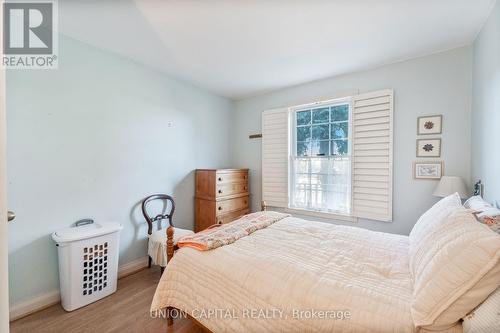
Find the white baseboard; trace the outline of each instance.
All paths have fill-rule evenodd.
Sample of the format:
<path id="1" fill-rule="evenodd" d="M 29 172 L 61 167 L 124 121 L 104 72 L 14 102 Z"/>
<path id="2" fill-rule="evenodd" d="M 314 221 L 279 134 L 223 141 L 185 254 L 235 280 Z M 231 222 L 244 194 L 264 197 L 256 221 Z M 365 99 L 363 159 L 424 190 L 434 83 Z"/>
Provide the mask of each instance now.
<path id="1" fill-rule="evenodd" d="M 37 296 L 33 298 L 16 304 L 10 307 L 9 314 L 9 320 L 12 321 L 19 319 L 33 313 L 44 309 L 60 302 L 60 294 L 59 290 L 54 290 L 47 293 Z"/>
<path id="2" fill-rule="evenodd" d="M 60 293 L 58 289 L 37 296 L 31 299 L 10 306 L 9 315 L 9 320 L 13 321 L 44 309 L 60 302 Z M 118 279 L 125 277 L 145 268 L 148 266 L 148 256 L 142 257 L 120 266 L 118 269 Z"/>
<path id="3" fill-rule="evenodd" d="M 146 256 L 134 260 L 128 263 L 121 265 L 118 269 L 118 279 L 120 279 L 127 276 L 137 272 L 147 267 L 148 265 L 148 256 Z"/>

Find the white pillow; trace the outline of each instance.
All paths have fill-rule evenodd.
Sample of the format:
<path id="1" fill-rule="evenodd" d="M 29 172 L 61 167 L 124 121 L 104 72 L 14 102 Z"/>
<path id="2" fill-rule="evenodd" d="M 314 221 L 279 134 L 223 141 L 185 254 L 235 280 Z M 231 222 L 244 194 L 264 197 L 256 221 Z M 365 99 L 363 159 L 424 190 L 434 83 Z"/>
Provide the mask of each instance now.
<path id="1" fill-rule="evenodd" d="M 414 270 L 415 264 L 419 262 L 426 253 L 426 248 L 421 246 L 421 244 L 428 234 L 430 229 L 434 226 L 435 222 L 444 218 L 457 209 L 461 207 L 461 199 L 457 192 L 451 195 L 442 199 L 434 205 L 420 217 L 409 234 L 410 246 L 409 250 L 410 268 L 410 272 L 414 278 Z"/>
<path id="2" fill-rule="evenodd" d="M 467 201 L 465 201 L 463 205 L 465 208 L 472 209 L 475 211 L 481 212 L 484 210 L 493 207 L 488 202 L 484 200 L 481 196 L 477 195 L 478 196 L 474 196 L 470 197 Z"/>
<path id="3" fill-rule="evenodd" d="M 500 332 L 500 288 L 499 288 L 492 294 L 480 305 L 465 317 L 463 319 L 463 333 L 483 333 Z"/>
<path id="4" fill-rule="evenodd" d="M 475 218 L 470 211 L 462 207 L 453 207 L 454 204 L 444 205 L 440 209 L 435 210 L 433 221 L 426 221 L 425 230 L 410 237 L 410 262 L 413 266 L 414 289 L 411 310 L 415 326 L 436 329 L 445 329 L 455 325 L 458 320 L 463 317 L 479 304 L 500 285 L 500 235 L 492 232 L 484 225 L 476 222 Z"/>

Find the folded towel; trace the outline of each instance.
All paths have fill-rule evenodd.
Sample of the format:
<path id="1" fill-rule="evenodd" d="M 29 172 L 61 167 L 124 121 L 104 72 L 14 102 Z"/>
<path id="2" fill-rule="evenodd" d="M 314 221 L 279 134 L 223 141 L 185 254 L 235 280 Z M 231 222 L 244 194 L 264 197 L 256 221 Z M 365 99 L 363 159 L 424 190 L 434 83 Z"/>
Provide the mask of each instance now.
<path id="1" fill-rule="evenodd" d="M 290 216 L 291 215 L 270 211 L 265 211 L 248 214 L 239 219 L 226 224 L 214 225 L 202 231 L 195 234 L 182 237 L 178 242 L 178 248 L 189 247 L 202 251 L 210 250 L 233 243 L 243 237 L 247 236 L 256 231 L 265 228 L 278 221 Z"/>

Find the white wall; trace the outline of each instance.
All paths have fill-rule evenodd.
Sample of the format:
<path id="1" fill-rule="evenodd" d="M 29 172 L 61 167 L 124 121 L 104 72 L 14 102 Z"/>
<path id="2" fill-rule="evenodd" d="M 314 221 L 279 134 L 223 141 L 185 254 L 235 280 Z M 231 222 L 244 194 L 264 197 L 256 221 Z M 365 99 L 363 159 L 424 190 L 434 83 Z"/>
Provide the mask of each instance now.
<path id="1" fill-rule="evenodd" d="M 485 199 L 500 206 L 500 104 L 500 2 L 497 2 L 489 18 L 476 40 L 473 46 L 474 53 L 473 68 L 472 140 L 472 177 L 473 181 L 481 179 L 484 185 Z"/>
<path id="2" fill-rule="evenodd" d="M 12 70 L 7 73 L 8 171 L 8 206 L 18 214 L 16 220 L 9 225 L 10 300 L 12 304 L 58 288 L 57 251 L 49 235 L 55 230 L 69 226 L 79 218 L 92 217 L 99 221 L 115 221 L 125 224 L 121 237 L 120 265 L 146 255 L 146 225 L 137 205 L 146 195 L 158 192 L 173 194 L 177 205 L 174 222 L 178 227 L 193 228 L 194 168 L 229 167 L 229 130 L 231 118 L 232 103 L 184 83 L 180 82 L 128 60 L 70 39 L 61 37 L 59 70 Z"/>
<path id="3" fill-rule="evenodd" d="M 250 167 L 252 206 L 257 211 L 261 198 L 261 140 L 249 140 L 247 135 L 261 132 L 261 112 L 267 109 L 302 104 L 358 92 L 362 93 L 391 87 L 395 92 L 394 139 L 394 196 L 393 223 L 388 223 L 362 220 L 356 225 L 372 229 L 395 233 L 408 234 L 419 216 L 438 199 L 431 195 L 437 181 L 421 180 L 414 180 L 412 172 L 413 162 L 417 160 L 415 156 L 416 146 L 416 127 L 417 117 L 422 115 L 443 114 L 442 157 L 445 174 L 463 176 L 468 182 L 470 177 L 470 124 L 471 82 L 471 50 L 470 46 L 394 64 L 375 69 L 322 80 L 301 85 L 242 100 L 236 103 L 236 111 L 232 134 L 232 154 L 235 167 Z"/>

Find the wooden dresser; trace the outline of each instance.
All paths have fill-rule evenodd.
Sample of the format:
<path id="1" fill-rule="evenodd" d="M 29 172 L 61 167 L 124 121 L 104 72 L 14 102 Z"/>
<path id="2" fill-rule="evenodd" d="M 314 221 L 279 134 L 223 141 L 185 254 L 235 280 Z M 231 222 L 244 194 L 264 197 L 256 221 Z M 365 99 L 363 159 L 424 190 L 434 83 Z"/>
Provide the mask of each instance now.
<path id="1" fill-rule="evenodd" d="M 248 169 L 196 169 L 196 184 L 195 225 L 195 232 L 201 231 L 214 224 L 221 224 L 230 222 L 244 215 L 249 213 L 248 173 Z"/>

